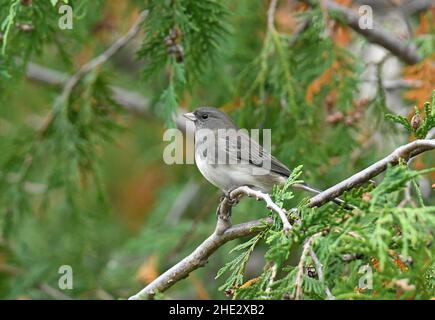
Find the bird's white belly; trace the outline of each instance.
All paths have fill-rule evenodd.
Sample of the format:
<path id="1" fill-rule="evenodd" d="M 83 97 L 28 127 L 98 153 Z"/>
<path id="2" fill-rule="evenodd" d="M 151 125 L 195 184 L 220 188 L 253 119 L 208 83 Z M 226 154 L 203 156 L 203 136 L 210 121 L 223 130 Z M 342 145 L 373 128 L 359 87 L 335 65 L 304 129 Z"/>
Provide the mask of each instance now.
<path id="1" fill-rule="evenodd" d="M 224 167 L 228 166 L 223 164 L 219 165 L 214 165 L 207 163 L 207 158 L 202 158 L 198 156 L 195 156 L 195 161 L 199 170 L 204 177 L 211 183 L 217 187 L 223 190 L 227 190 L 232 186 L 228 185 L 231 184 L 231 177 L 229 177 Z"/>
<path id="2" fill-rule="evenodd" d="M 208 163 L 206 158 L 194 157 L 198 168 L 204 177 L 211 183 L 222 190 L 226 191 L 230 189 L 240 185 L 240 177 L 238 181 L 234 174 L 235 170 L 231 165 L 225 164 L 220 164 L 216 165 Z M 239 182 L 236 185 L 236 181 Z"/>

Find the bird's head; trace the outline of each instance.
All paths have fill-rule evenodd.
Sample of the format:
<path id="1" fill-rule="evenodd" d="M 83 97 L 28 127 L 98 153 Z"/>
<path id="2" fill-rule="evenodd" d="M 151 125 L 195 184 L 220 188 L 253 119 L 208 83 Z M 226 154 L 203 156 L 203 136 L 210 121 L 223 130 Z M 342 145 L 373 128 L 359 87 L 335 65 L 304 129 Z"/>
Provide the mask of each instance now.
<path id="1" fill-rule="evenodd" d="M 194 122 L 197 129 L 203 129 L 203 128 L 212 130 L 217 129 L 223 129 L 236 128 L 235 124 L 227 114 L 215 108 L 211 107 L 201 107 L 192 112 L 184 114 L 183 116 L 190 120 Z"/>

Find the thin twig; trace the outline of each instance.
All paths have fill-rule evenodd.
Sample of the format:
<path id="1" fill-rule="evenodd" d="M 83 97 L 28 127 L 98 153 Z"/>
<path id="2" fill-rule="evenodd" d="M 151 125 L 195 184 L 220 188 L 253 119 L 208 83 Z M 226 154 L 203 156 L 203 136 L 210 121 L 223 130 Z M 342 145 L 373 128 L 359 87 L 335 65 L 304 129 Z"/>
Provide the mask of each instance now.
<path id="1" fill-rule="evenodd" d="M 129 30 L 102 53 L 80 67 L 78 71 L 64 82 L 62 91 L 59 100 L 59 106 L 63 107 L 63 106 L 68 100 L 73 90 L 83 77 L 92 71 L 100 67 L 112 57 L 116 53 L 138 34 L 141 29 L 141 25 L 148 15 L 148 10 L 143 10 L 140 14 L 138 18 Z M 54 120 L 53 112 L 47 116 L 44 126 L 41 128 L 40 132 L 46 131 Z"/>
<path id="2" fill-rule="evenodd" d="M 270 217 L 232 226 L 228 228 L 221 234 L 214 232 L 189 255 L 157 278 L 138 293 L 129 298 L 133 300 L 138 299 L 146 299 L 151 297 L 158 292 L 163 292 L 172 286 L 180 280 L 188 276 L 189 273 L 205 264 L 209 256 L 213 254 L 217 249 L 228 241 L 242 237 L 255 235 L 271 225 L 273 221 Z M 429 150 L 435 149 L 435 140 L 417 140 L 397 148 L 391 154 L 365 169 L 314 197 L 310 201 L 310 206 L 315 206 L 319 207 L 339 196 L 346 191 L 369 180 L 382 172 L 386 169 L 388 164 L 394 165 L 398 163 L 399 158 L 407 159 Z M 218 217 L 218 225 L 220 222 L 220 217 Z"/>
<path id="3" fill-rule="evenodd" d="M 340 21 L 343 21 L 352 29 L 364 37 L 370 42 L 381 46 L 406 63 L 411 65 L 416 64 L 422 60 L 422 58 L 418 53 L 415 46 L 411 44 L 408 44 L 402 40 L 387 32 L 382 28 L 373 23 L 373 28 L 369 28 L 365 29 L 361 28 L 359 22 L 360 16 L 351 9 L 347 8 L 329 0 L 325 0 L 324 2 L 328 11 L 333 11 L 341 13 L 341 17 Z M 302 2 L 311 3 L 309 0 L 301 0 Z"/>
<path id="4" fill-rule="evenodd" d="M 106 62 L 116 53 L 121 49 L 131 40 L 138 34 L 141 29 L 141 25 L 148 15 L 148 10 L 143 10 L 140 14 L 138 18 L 134 23 L 127 33 L 118 39 L 108 48 L 102 53 L 85 64 L 81 66 L 79 70 L 71 77 L 68 80 L 65 84 L 60 98 L 64 101 L 68 99 L 73 89 L 82 78 L 91 71 L 96 69 Z"/>
<path id="5" fill-rule="evenodd" d="M 151 116 L 150 103 L 149 99 L 139 93 L 116 86 L 111 86 L 114 101 L 117 103 L 127 111 L 133 114 L 145 117 Z M 28 63 L 26 67 L 26 75 L 28 79 L 39 83 L 57 87 L 63 87 L 67 81 L 71 76 L 65 73 L 39 65 L 35 63 Z M 186 119 L 181 115 L 187 111 L 179 109 L 176 115 L 174 115 L 174 120 L 178 127 L 184 130 L 186 126 Z"/>
<path id="6" fill-rule="evenodd" d="M 305 263 L 308 256 L 310 252 L 312 245 L 314 241 L 315 240 L 322 235 L 322 232 L 318 232 L 306 240 L 305 245 L 304 243 L 303 249 L 299 263 L 297 267 L 298 272 L 297 272 L 295 280 L 295 292 L 294 299 L 299 301 L 302 296 L 302 292 L 303 276 L 305 267 Z"/>
<path id="7" fill-rule="evenodd" d="M 412 198 L 412 185 L 411 181 L 408 181 L 405 186 L 404 193 L 404 198 L 398 205 L 398 207 L 404 207 L 408 204 L 415 208 L 416 207 L 417 207 L 415 202 Z"/>
<path id="8" fill-rule="evenodd" d="M 329 37 L 331 32 L 330 28 L 330 24 L 328 22 L 329 16 L 325 0 L 320 0 L 319 3 L 319 7 L 322 14 L 323 21 L 325 22 L 325 34 Z"/>
<path id="9" fill-rule="evenodd" d="M 25 178 L 33 163 L 34 155 L 46 133 L 54 122 L 58 108 L 63 108 L 67 103 L 74 88 L 85 75 L 98 68 L 122 48 L 139 33 L 141 25 L 147 16 L 148 14 L 148 10 L 141 12 L 138 18 L 128 32 L 116 41 L 105 51 L 82 66 L 76 73 L 65 81 L 63 87 L 62 91 L 52 110 L 48 113 L 43 122 L 42 126 L 38 130 L 37 135 L 25 160 L 22 165 L 21 170 L 23 173 L 20 178 L 20 183 Z M 53 72 L 50 76 L 54 76 Z"/>
<path id="10" fill-rule="evenodd" d="M 268 295 L 271 292 L 273 283 L 274 283 L 276 277 L 278 272 L 278 265 L 276 263 L 272 263 L 274 264 L 271 267 L 271 274 L 268 285 L 265 291 Z"/>
<path id="11" fill-rule="evenodd" d="M 268 29 L 273 29 L 274 27 L 274 19 L 277 6 L 278 0 L 271 0 L 269 6 L 267 14 L 267 21 Z"/>
<path id="12" fill-rule="evenodd" d="M 197 195 L 200 189 L 200 185 L 192 179 L 190 179 L 183 188 L 182 190 L 176 198 L 173 204 L 169 210 L 166 216 L 166 223 L 171 225 L 175 225 L 179 223 L 179 221 L 182 216 L 186 211 L 188 207 L 193 201 L 193 200 Z"/>
<path id="13" fill-rule="evenodd" d="M 266 206 L 268 210 L 274 211 L 278 214 L 283 224 L 283 229 L 286 234 L 292 227 L 288 220 L 284 210 L 274 203 L 269 195 L 260 191 L 252 189 L 247 186 L 242 186 L 233 190 L 229 193 L 228 197 L 224 197 L 219 206 L 219 210 L 218 215 L 224 223 L 217 226 L 216 231 L 220 235 L 224 230 L 230 226 L 229 220 L 230 208 L 234 205 L 234 201 L 238 201 L 242 197 L 245 195 L 249 197 L 255 197 L 257 201 L 262 200 L 266 202 Z"/>
<path id="14" fill-rule="evenodd" d="M 136 114 L 144 116 L 149 115 L 149 102 L 147 98 L 140 94 L 133 91 L 126 90 L 116 86 L 110 86 L 113 93 L 113 99 L 127 111 Z M 30 80 L 55 87 L 64 86 L 66 82 L 71 76 L 66 73 L 62 72 L 39 65 L 35 63 L 29 62 L 26 67 L 26 77 Z"/>
<path id="15" fill-rule="evenodd" d="M 334 300 L 336 299 L 331 292 L 329 288 L 325 282 L 323 270 L 323 264 L 321 263 L 314 250 L 311 247 L 310 252 L 311 259 L 312 259 L 316 269 L 318 276 L 320 282 L 324 283 L 325 288 L 325 292 L 328 300 Z"/>
<path id="16" fill-rule="evenodd" d="M 209 213 L 211 209 L 215 204 L 215 200 L 211 196 L 202 206 L 200 210 L 191 221 L 190 226 L 179 238 L 176 242 L 174 246 L 169 253 L 165 255 L 162 261 L 172 261 L 173 257 L 177 255 L 184 247 L 188 245 L 189 240 L 195 235 L 195 232 L 200 224 L 202 223 Z"/>
<path id="17" fill-rule="evenodd" d="M 289 47 L 292 47 L 297 41 L 302 34 L 308 29 L 310 25 L 310 21 L 309 20 L 305 20 L 307 21 L 302 22 L 297 28 L 291 35 L 288 41 Z"/>

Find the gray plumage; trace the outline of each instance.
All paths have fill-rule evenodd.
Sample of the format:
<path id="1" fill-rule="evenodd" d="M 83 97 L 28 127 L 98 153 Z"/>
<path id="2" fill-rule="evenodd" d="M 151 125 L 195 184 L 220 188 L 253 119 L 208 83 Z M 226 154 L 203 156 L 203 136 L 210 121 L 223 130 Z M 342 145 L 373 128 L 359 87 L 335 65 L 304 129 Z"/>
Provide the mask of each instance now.
<path id="1" fill-rule="evenodd" d="M 202 175 L 211 183 L 226 193 L 239 186 L 247 186 L 270 194 L 274 185 L 285 183 L 291 172 L 284 164 L 262 148 L 259 144 L 238 128 L 229 116 L 216 108 L 206 107 L 200 107 L 193 112 L 183 115 L 195 123 L 195 162 Z M 321 191 L 303 184 L 297 184 L 294 187 L 318 194 Z M 220 131 L 227 133 L 224 135 L 219 134 L 219 129 L 226 129 Z M 236 140 L 233 135 L 234 131 L 238 133 Z M 266 171 L 261 171 L 266 163 Z M 335 202 L 342 203 L 338 198 Z M 256 175 L 255 172 L 262 172 Z"/>

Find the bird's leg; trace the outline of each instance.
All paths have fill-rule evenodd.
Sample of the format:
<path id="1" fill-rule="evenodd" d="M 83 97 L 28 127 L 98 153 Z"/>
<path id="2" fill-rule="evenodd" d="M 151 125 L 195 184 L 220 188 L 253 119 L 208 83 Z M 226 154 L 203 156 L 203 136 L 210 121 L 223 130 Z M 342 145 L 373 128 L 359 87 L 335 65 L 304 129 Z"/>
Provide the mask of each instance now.
<path id="1" fill-rule="evenodd" d="M 222 234 L 227 229 L 231 226 L 231 221 L 232 207 L 238 203 L 238 199 L 231 198 L 231 192 L 235 189 L 230 189 L 223 194 L 220 198 L 220 201 L 216 211 L 217 221 L 216 234 Z"/>
<path id="2" fill-rule="evenodd" d="M 226 217 L 227 220 L 230 216 L 231 218 L 232 210 L 232 204 L 228 202 L 227 198 L 223 196 L 220 199 L 220 201 L 216 211 L 216 215 L 219 219 L 220 218 Z"/>
<path id="3" fill-rule="evenodd" d="M 227 198 L 224 198 L 219 204 L 216 211 L 217 221 L 216 229 L 215 230 L 216 234 L 220 235 L 224 233 L 227 229 L 231 227 L 231 214 L 232 206 L 228 204 L 225 200 Z"/>
<path id="4" fill-rule="evenodd" d="M 226 191 L 224 191 L 224 192 L 220 198 L 220 202 L 218 207 L 216 211 L 216 214 L 218 217 L 223 213 L 228 216 L 231 216 L 232 211 L 232 207 L 238 203 L 239 199 L 231 197 L 231 192 L 237 188 L 233 188 Z M 223 203 L 225 204 L 225 208 L 223 207 Z M 224 211 L 226 212 L 221 212 Z"/>
<path id="5" fill-rule="evenodd" d="M 222 200 L 226 198 L 226 202 L 227 201 L 229 205 L 233 206 L 237 204 L 239 199 L 237 197 L 235 198 L 231 197 L 231 192 L 238 188 L 236 187 L 234 187 L 224 192 L 221 198 Z"/>

